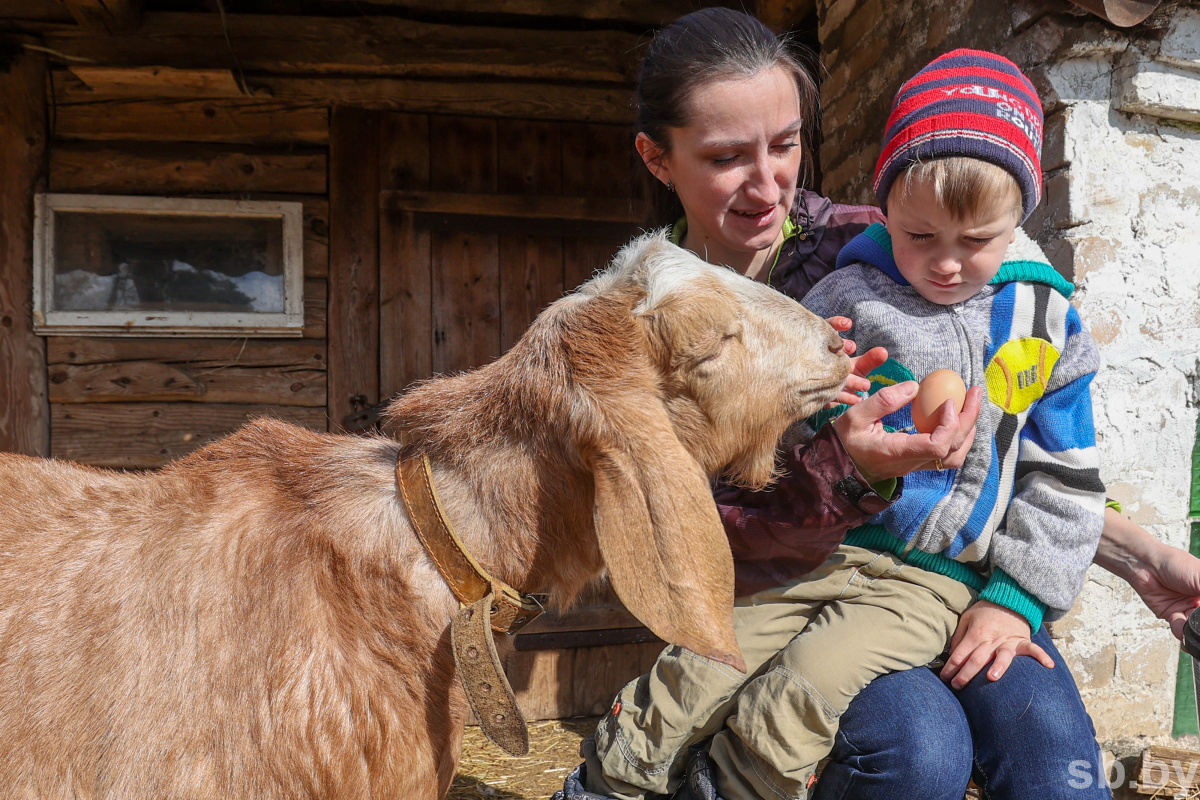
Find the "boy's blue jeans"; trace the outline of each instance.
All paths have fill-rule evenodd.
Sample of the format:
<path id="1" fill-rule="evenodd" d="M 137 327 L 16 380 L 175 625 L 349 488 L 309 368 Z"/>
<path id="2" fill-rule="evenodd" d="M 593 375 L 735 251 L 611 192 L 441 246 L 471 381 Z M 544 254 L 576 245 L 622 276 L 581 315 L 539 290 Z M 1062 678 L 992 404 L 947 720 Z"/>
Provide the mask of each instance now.
<path id="1" fill-rule="evenodd" d="M 1056 668 L 1047 670 L 1030 657 L 1016 657 L 1003 678 L 993 683 L 982 673 L 957 693 L 943 684 L 932 669 L 918 668 L 879 677 L 860 693 L 842 716 L 830 762 L 815 787 L 812 800 L 933 800 L 961 800 L 972 772 L 989 800 L 1091 800 L 1110 797 L 1092 725 L 1070 673 L 1044 628 L 1032 638 L 1055 660 Z"/>

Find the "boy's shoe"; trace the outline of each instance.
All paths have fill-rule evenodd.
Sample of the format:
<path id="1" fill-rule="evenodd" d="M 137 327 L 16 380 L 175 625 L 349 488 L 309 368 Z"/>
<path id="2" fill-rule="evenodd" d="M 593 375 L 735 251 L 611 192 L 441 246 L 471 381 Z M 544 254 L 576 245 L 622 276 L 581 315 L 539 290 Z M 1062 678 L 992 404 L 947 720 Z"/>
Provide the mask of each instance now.
<path id="1" fill-rule="evenodd" d="M 584 779 L 586 763 L 582 763 L 570 772 L 564 781 L 563 789 L 556 791 L 551 800 L 612 800 L 608 796 L 590 792 L 584 788 Z"/>
<path id="2" fill-rule="evenodd" d="M 714 764 L 707 752 L 707 741 L 691 748 L 685 780 L 671 800 L 723 800 L 717 793 L 714 771 Z"/>

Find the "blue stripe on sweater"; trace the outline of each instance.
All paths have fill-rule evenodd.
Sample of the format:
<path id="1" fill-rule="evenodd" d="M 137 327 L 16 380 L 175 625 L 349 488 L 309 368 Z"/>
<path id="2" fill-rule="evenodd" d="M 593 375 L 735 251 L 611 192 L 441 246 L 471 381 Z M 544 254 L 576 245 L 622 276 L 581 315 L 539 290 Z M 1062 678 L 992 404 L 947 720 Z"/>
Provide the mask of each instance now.
<path id="1" fill-rule="evenodd" d="M 1090 408 L 1090 386 L 1095 373 L 1088 373 L 1038 400 L 1039 414 L 1036 419 L 1032 416 L 1021 432 L 1020 438 L 1032 442 L 1049 454 L 1072 449 L 1085 449 L 1095 446 L 1095 435 L 1093 415 L 1089 413 L 1080 413 L 1081 408 Z M 1054 421 L 1054 425 L 1038 424 L 1050 420 Z"/>

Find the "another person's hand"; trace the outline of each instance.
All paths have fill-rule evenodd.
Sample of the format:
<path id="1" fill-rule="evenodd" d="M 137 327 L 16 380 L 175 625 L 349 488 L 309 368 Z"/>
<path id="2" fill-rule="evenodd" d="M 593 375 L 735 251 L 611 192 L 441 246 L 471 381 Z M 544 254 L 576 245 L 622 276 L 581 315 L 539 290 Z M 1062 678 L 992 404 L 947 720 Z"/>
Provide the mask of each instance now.
<path id="1" fill-rule="evenodd" d="M 870 384 L 866 376 L 889 358 L 885 348 L 876 347 L 857 357 L 853 357 L 857 350 L 857 346 L 853 340 L 844 339 L 845 351 L 852 359 L 852 370 L 836 399 L 825 407 L 830 408 L 838 404 L 856 405 L 863 400 L 862 394 L 869 390 Z M 828 319 L 829 324 L 840 333 L 851 329 L 852 321 L 846 317 L 836 316 Z"/>
<path id="2" fill-rule="evenodd" d="M 1176 638 L 1182 639 L 1184 625 L 1190 613 L 1200 605 L 1200 559 L 1183 550 L 1160 542 L 1139 526 L 1113 509 L 1106 509 L 1103 537 L 1095 558 L 1096 563 L 1129 582 L 1145 603 L 1157 617 L 1167 622 Z"/>
<path id="3" fill-rule="evenodd" d="M 975 435 L 975 424 L 979 414 L 982 400 L 982 388 L 974 387 L 968 390 L 962 411 L 958 412 L 949 401 L 943 409 L 941 423 L 931 434 L 888 433 L 881 422 L 882 418 L 910 403 L 917 393 L 918 384 L 912 380 L 884 387 L 875 394 L 850 408 L 832 423 L 846 450 L 863 476 L 871 483 L 901 476 L 920 469 L 956 469 L 962 466 Z"/>
<path id="4" fill-rule="evenodd" d="M 962 615 L 951 642 L 950 656 L 940 673 L 941 680 L 949 682 L 953 689 L 961 689 L 989 664 L 986 676 L 991 682 L 1000 679 L 1016 656 L 1027 655 L 1035 658 L 1045 667 L 1054 668 L 1054 661 L 1039 645 L 1032 643 L 1029 623 L 1023 616 L 1012 610 L 988 601 L 978 601 Z"/>

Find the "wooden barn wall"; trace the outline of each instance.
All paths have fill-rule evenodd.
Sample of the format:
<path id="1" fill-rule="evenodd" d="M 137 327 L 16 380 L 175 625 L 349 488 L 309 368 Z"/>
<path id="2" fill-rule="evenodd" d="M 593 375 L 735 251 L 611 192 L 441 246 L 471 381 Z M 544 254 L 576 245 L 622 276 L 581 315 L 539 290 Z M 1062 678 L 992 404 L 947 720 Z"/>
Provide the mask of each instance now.
<path id="1" fill-rule="evenodd" d="M 304 204 L 305 327 L 302 339 L 206 338 L 48 337 L 46 358 L 50 405 L 50 450 L 54 456 L 101 466 L 129 468 L 158 467 L 234 429 L 250 417 L 267 414 L 318 430 L 326 430 L 326 318 L 329 210 L 327 187 L 329 112 L 324 108 L 296 108 L 268 101 L 113 99 L 74 103 L 68 91 L 58 91 L 51 119 L 48 186 L 52 192 L 285 200 Z M 52 78 L 60 86 L 71 77 L 59 69 Z"/>

